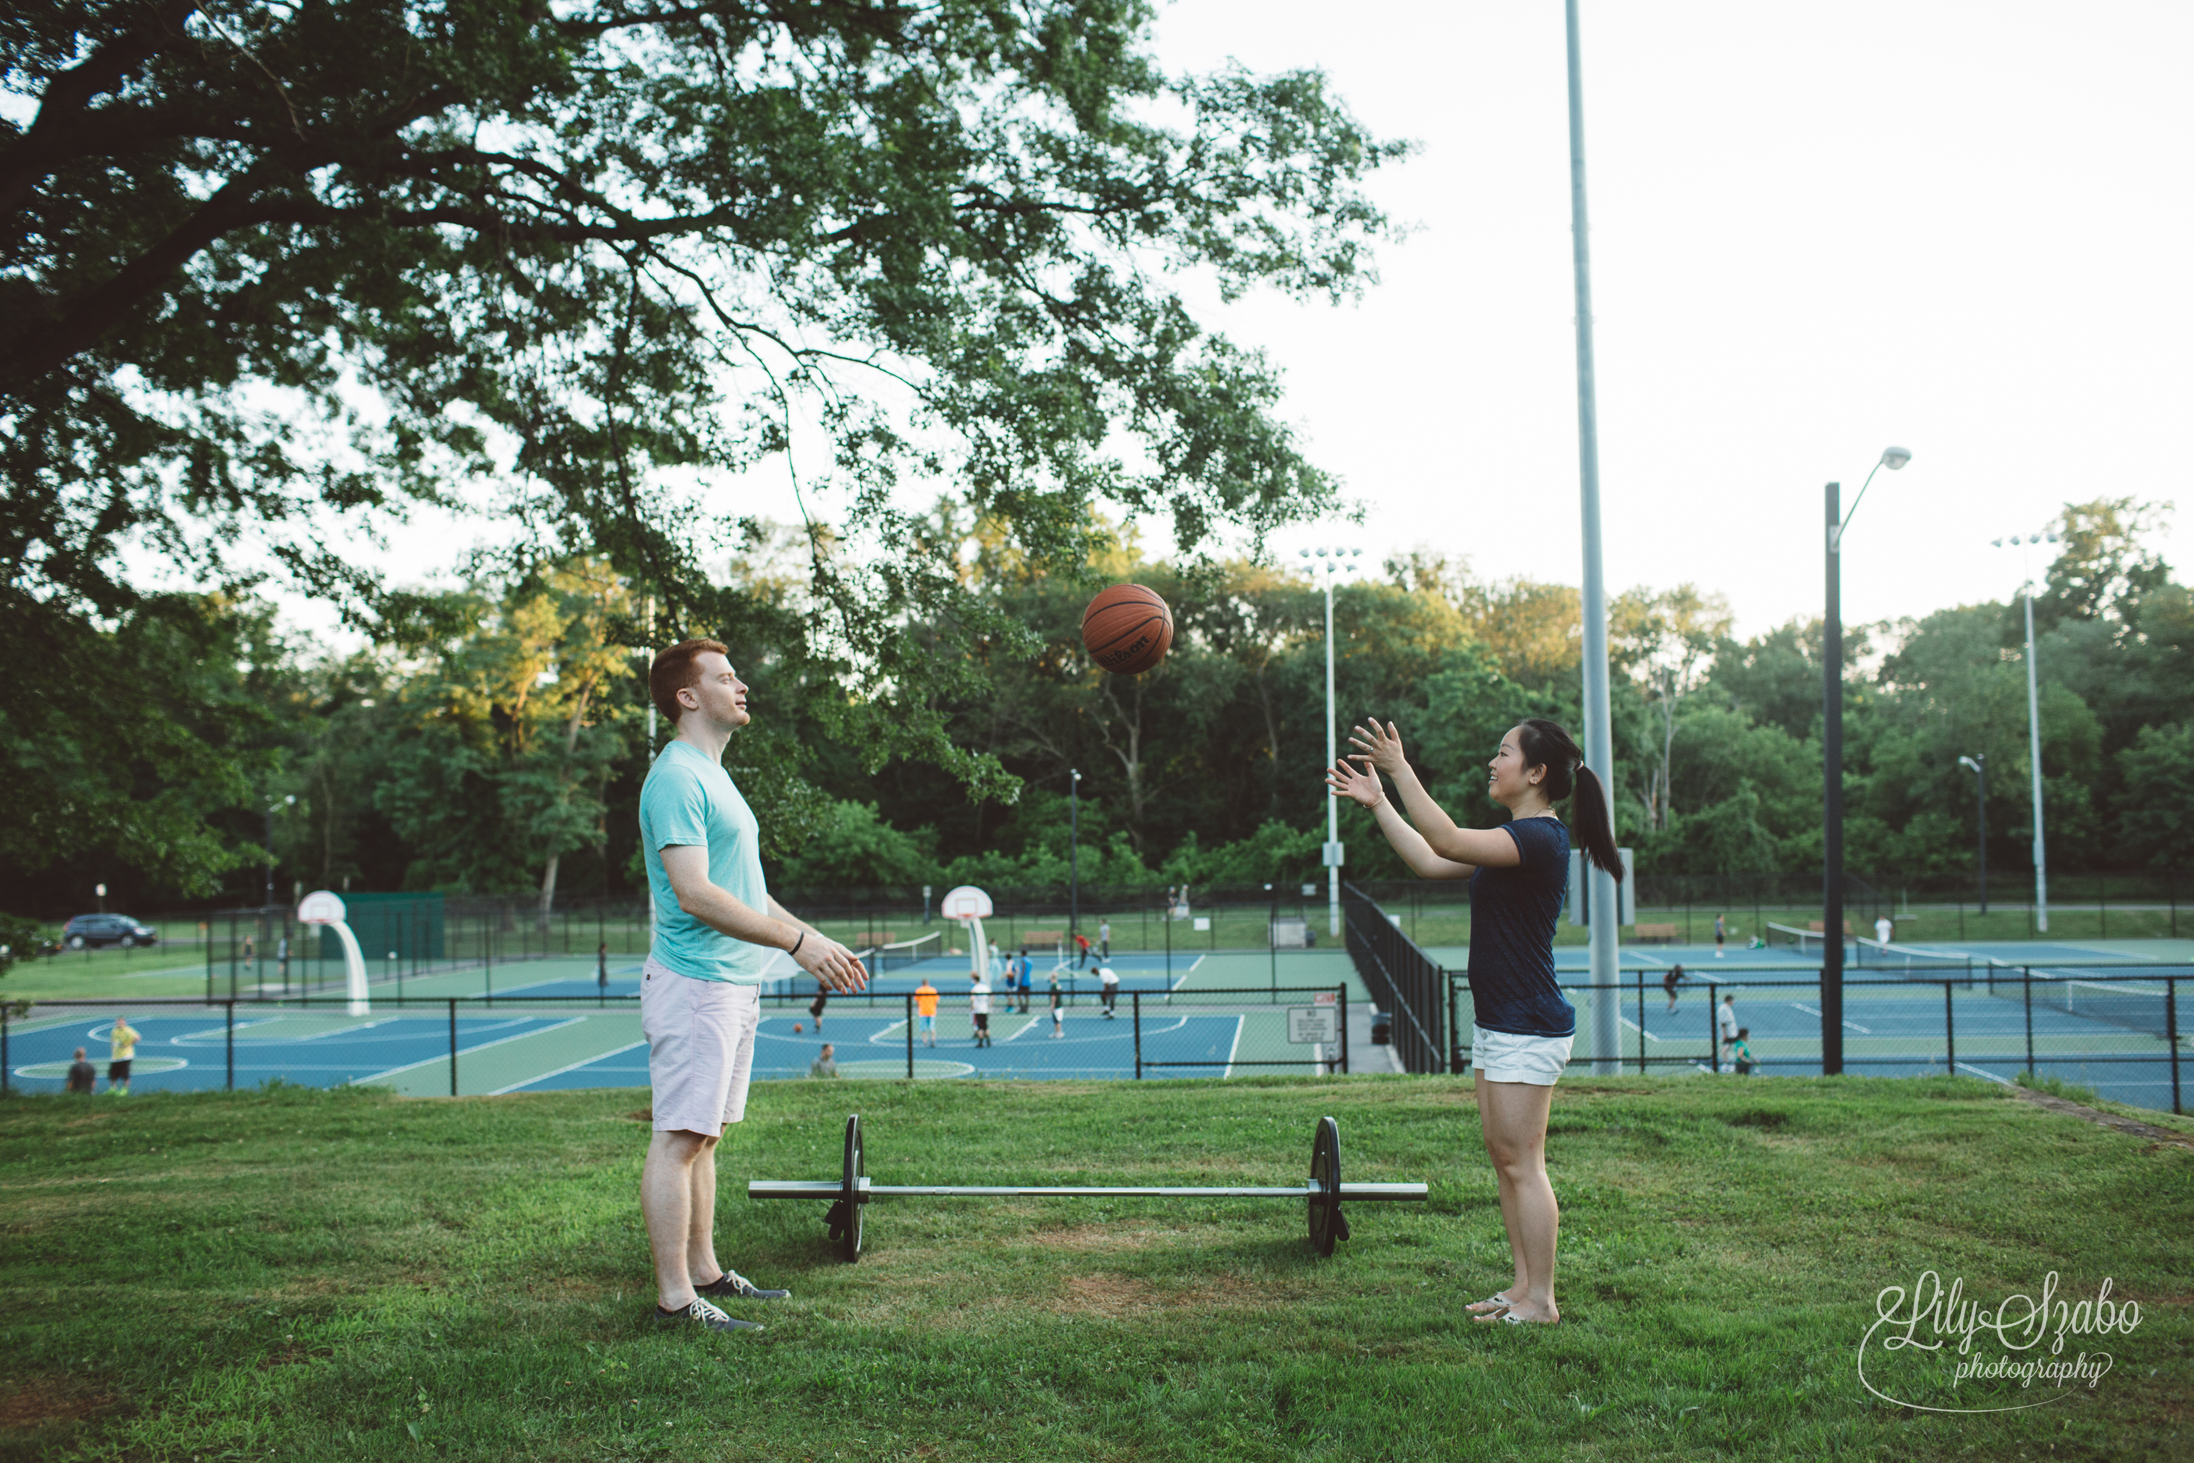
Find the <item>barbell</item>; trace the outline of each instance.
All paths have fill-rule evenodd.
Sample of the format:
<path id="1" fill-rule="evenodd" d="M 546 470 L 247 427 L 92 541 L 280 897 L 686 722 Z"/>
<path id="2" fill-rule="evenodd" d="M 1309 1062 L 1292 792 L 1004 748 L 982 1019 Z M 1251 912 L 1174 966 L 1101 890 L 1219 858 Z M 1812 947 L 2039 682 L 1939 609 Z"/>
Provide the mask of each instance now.
<path id="1" fill-rule="evenodd" d="M 1331 1256 L 1338 1241 L 1350 1237 L 1341 1209 L 1342 1202 L 1423 1202 L 1430 1190 L 1426 1183 L 1343 1183 L 1338 1125 L 1332 1116 L 1321 1117 L 1315 1126 L 1308 1182 L 1302 1185 L 1201 1187 L 1143 1186 L 884 1185 L 872 1183 L 866 1172 L 860 1117 L 852 1114 L 846 1123 L 842 1172 L 838 1179 L 809 1181 L 749 1180 L 749 1199 L 805 1199 L 831 1202 L 825 1218 L 830 1238 L 848 1263 L 857 1261 L 863 1245 L 863 1216 L 866 1205 L 879 1198 L 1040 1198 L 1279 1199 L 1305 1202 L 1309 1242 L 1321 1256 Z"/>

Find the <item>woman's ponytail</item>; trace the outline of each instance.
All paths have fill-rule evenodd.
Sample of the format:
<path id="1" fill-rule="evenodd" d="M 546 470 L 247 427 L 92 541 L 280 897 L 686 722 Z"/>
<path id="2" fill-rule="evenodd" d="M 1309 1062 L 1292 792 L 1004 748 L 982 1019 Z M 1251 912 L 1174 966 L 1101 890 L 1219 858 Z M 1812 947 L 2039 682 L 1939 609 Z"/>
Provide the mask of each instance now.
<path id="1" fill-rule="evenodd" d="M 1603 783 L 1588 766 L 1579 765 L 1572 807 L 1572 824 L 1577 837 L 1591 862 L 1620 881 L 1624 874 L 1614 838 L 1610 805 Z"/>
<path id="2" fill-rule="evenodd" d="M 1574 795 L 1571 824 L 1573 835 L 1593 864 L 1619 880 L 1624 876 L 1614 837 L 1611 806 L 1603 783 L 1584 763 L 1583 754 L 1567 731 L 1558 724 L 1542 718 L 1528 718 L 1518 724 L 1525 767 L 1544 766 L 1548 769 L 1546 789 L 1550 802 Z"/>

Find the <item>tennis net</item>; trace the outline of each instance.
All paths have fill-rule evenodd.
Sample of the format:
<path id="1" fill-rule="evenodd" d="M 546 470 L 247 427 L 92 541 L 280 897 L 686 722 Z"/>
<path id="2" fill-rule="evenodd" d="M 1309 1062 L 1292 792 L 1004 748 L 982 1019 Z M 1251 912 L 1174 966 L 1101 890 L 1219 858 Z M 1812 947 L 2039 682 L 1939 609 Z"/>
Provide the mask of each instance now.
<path id="1" fill-rule="evenodd" d="M 1767 942 L 1770 947 L 1808 958 L 1818 958 L 1825 953 L 1825 938 L 1822 931 L 1798 928 L 1769 921 L 1767 925 L 1768 935 Z"/>
<path id="2" fill-rule="evenodd" d="M 1867 969 L 1921 979 L 1943 979 L 1951 977 L 1965 977 L 1969 982 L 1976 965 L 1986 968 L 1991 962 L 1961 953 L 1952 953 L 1859 938 L 1854 941 L 1854 964 Z"/>
<path id="3" fill-rule="evenodd" d="M 933 931 L 921 937 L 890 943 L 858 953 L 873 975 L 903 968 L 940 955 L 943 948 L 941 931 Z"/>

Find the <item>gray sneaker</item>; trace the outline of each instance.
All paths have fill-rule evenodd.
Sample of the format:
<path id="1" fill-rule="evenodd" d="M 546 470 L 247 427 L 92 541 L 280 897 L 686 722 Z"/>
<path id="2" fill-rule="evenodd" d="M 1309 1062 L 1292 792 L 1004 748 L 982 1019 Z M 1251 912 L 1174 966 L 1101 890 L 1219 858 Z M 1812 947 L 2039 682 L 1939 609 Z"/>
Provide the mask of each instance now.
<path id="1" fill-rule="evenodd" d="M 790 1298 L 790 1291 L 786 1289 L 764 1289 L 756 1286 L 749 1280 L 735 1271 L 726 1269 L 715 1282 L 696 1286 L 697 1294 L 703 1296 L 732 1296 L 753 1300 L 774 1300 Z"/>
<path id="2" fill-rule="evenodd" d="M 659 1325 L 696 1325 L 715 1331 L 763 1330 L 760 1324 L 734 1318 L 707 1300 L 697 1296 L 687 1307 L 669 1312 L 658 1305 L 655 1309 L 655 1319 Z"/>

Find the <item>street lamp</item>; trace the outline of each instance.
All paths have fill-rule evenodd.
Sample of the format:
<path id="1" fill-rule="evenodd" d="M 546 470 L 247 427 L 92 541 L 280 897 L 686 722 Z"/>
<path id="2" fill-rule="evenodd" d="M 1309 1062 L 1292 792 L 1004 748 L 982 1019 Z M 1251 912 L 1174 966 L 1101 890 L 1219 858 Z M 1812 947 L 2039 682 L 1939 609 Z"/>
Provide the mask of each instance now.
<path id="1" fill-rule="evenodd" d="M 2041 747 L 2038 712 L 2038 679 L 2033 612 L 2033 578 L 2025 549 L 2041 542 L 2058 543 L 2057 535 L 2053 532 L 2011 536 L 1991 541 L 1996 548 L 2014 544 L 2022 547 L 2022 559 L 2026 647 L 2025 654 L 2029 707 L 2030 756 L 2036 930 L 2045 934 L 2048 930 Z"/>
<path id="2" fill-rule="evenodd" d="M 1977 776 L 1977 805 L 1979 912 L 1984 918 L 1988 911 L 1987 899 L 1988 895 L 1986 845 L 1987 833 L 1985 799 L 1985 753 L 1972 756 L 1960 756 L 1958 760 L 1961 765 L 1972 770 Z"/>
<path id="3" fill-rule="evenodd" d="M 271 908 L 275 905 L 274 871 L 275 867 L 274 842 L 274 815 L 278 808 L 296 804 L 295 795 L 287 795 L 278 800 L 270 796 L 266 803 L 266 843 L 267 859 L 265 881 L 264 907 Z"/>
<path id="4" fill-rule="evenodd" d="M 1335 705 L 1335 667 L 1333 621 L 1333 596 L 1335 581 L 1342 574 L 1357 572 L 1362 549 L 1325 549 L 1299 549 L 1299 555 L 1307 560 L 1316 557 L 1311 569 L 1314 578 L 1323 578 L 1325 629 L 1326 768 L 1337 762 L 1337 729 Z M 1329 936 L 1338 938 L 1341 932 L 1340 887 L 1343 852 L 1338 833 L 1338 799 L 1327 800 L 1328 837 L 1323 850 L 1323 861 L 1329 872 Z"/>
<path id="5" fill-rule="evenodd" d="M 1821 1043 L 1824 1075 L 1841 1075 L 1843 1068 L 1844 866 L 1842 788 L 1842 628 L 1840 604 L 1840 549 L 1842 534 L 1876 473 L 1883 467 L 1900 471 L 1912 458 L 1908 449 L 1893 446 L 1885 449 L 1854 499 L 1850 512 L 1840 511 L 1840 483 L 1825 484 L 1826 544 L 1823 668 L 1824 686 L 1824 958 L 1821 981 Z"/>
<path id="6" fill-rule="evenodd" d="M 1078 770 L 1070 768 L 1070 913 L 1069 946 L 1078 932 L 1078 786 L 1081 776 Z"/>

